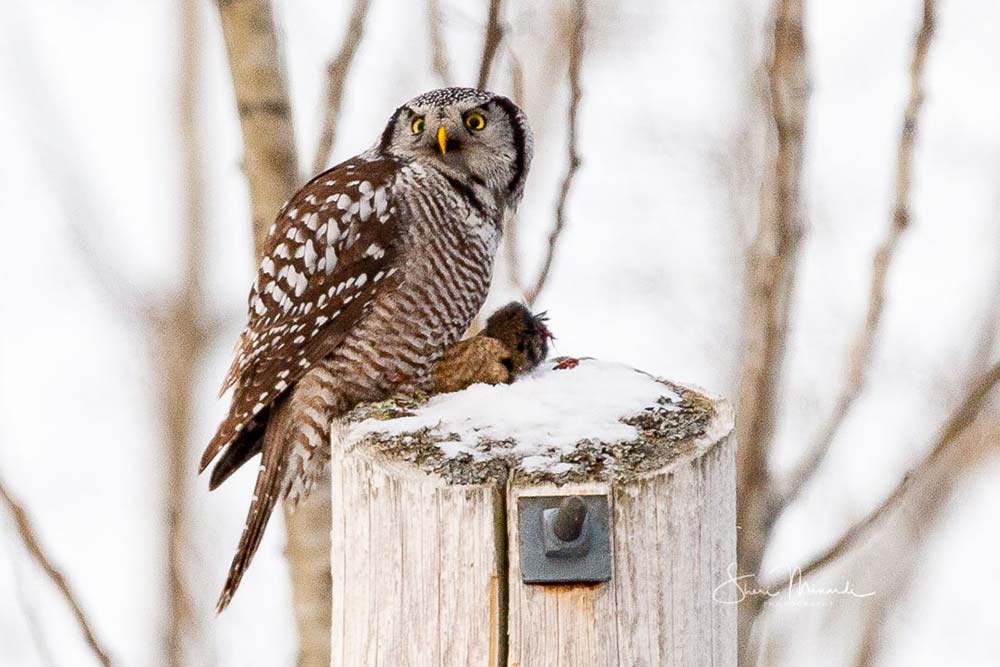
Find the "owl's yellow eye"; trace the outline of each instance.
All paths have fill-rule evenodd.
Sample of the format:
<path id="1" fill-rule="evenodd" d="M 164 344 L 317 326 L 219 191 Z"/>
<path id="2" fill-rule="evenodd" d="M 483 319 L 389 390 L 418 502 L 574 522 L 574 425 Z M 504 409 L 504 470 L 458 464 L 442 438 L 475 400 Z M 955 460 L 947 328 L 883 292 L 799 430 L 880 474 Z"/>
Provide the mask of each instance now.
<path id="1" fill-rule="evenodd" d="M 464 120 L 466 127 L 474 131 L 479 131 L 485 128 L 486 124 L 486 119 L 480 112 L 472 111 L 465 115 Z"/>
<path id="2" fill-rule="evenodd" d="M 425 127 L 425 121 L 424 117 L 417 117 L 412 121 L 411 129 L 413 134 L 420 134 L 424 131 Z"/>

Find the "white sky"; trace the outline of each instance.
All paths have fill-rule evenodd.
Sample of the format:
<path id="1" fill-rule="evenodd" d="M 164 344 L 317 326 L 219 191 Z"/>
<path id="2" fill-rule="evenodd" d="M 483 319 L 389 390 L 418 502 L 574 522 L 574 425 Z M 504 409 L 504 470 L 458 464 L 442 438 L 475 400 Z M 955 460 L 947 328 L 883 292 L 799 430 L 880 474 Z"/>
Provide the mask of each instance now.
<path id="1" fill-rule="evenodd" d="M 45 544 L 65 570 L 120 665 L 155 663 L 163 586 L 160 457 L 148 348 L 142 332 L 99 288 L 71 230 L 81 228 L 101 247 L 105 265 L 152 298 L 166 293 L 177 276 L 181 204 L 176 110 L 177 9 L 165 0 L 7 0 L 0 28 L 0 192 L 5 206 L 0 313 L 0 474 L 33 511 Z M 558 354 L 595 355 L 733 395 L 741 350 L 742 246 L 762 165 L 753 134 L 741 140 L 755 106 L 752 86 L 767 3 L 734 0 L 603 2 L 595 6 L 584 67 L 579 143 L 584 161 L 569 202 L 569 221 L 551 282 L 539 305 L 550 313 Z M 782 525 L 767 566 L 780 570 L 828 542 L 881 497 L 931 440 L 969 378 L 982 331 L 1000 292 L 1000 39 L 1000 5 L 986 0 L 943 3 L 927 70 L 927 99 L 915 156 L 913 220 L 889 279 L 890 296 L 870 382 L 815 486 Z M 782 471 L 812 438 L 838 390 L 850 341 L 863 315 L 872 255 L 890 220 L 893 162 L 919 0 L 809 2 L 808 35 L 812 89 L 804 183 L 808 234 L 803 245 L 775 465 Z M 973 558 L 970 551 L 996 552 L 1000 470 L 994 465 L 958 496 L 947 527 L 926 557 L 925 577 L 947 576 L 948 586 L 922 586 L 898 623 L 908 631 L 891 648 L 893 664 L 944 664 L 960 644 L 962 664 L 987 664 L 997 620 L 993 600 L 1000 594 L 997 559 Z M 239 168 L 240 139 L 213 2 L 204 2 L 205 56 L 200 114 L 205 157 L 212 305 L 222 314 L 241 309 L 252 276 L 245 183 Z M 350 79 L 334 160 L 354 154 L 371 144 L 396 104 L 439 83 L 431 75 L 422 4 L 374 0 L 366 37 Z M 551 16 L 541 3 L 510 0 L 511 43 L 525 64 L 528 112 L 539 142 L 521 218 L 525 265 L 534 269 L 549 229 L 564 158 L 566 88 Z M 292 629 L 280 525 L 274 524 L 235 602 L 220 620 L 203 620 L 210 647 L 203 664 L 246 665 L 292 664 Z M 25 556 L 6 517 L 0 523 L 0 665 L 44 665 L 25 619 L 26 609 L 43 619 L 44 645 L 56 665 L 87 664 L 87 653 L 64 606 Z M 311 164 L 324 62 L 340 42 L 348 2 L 279 1 L 302 164 Z M 216 595 L 241 527 L 252 476 L 245 470 L 211 497 L 198 479 L 189 574 L 205 610 Z M 447 46 L 457 83 L 469 83 L 477 69 L 485 7 L 443 0 Z M 214 348 L 199 385 L 198 441 L 205 441 L 226 406 L 214 397 L 237 332 L 235 323 Z M 509 93 L 507 63 L 499 60 L 493 88 Z M 802 650 L 821 650 L 811 643 L 803 616 Z M 513 295 L 498 283 L 495 303 Z"/>

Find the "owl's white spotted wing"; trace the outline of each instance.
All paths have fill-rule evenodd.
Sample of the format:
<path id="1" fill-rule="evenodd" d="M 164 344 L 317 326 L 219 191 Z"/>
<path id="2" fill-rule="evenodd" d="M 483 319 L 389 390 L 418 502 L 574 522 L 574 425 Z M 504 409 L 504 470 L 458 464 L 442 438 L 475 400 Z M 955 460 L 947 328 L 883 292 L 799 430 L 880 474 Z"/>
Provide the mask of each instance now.
<path id="1" fill-rule="evenodd" d="M 302 188 L 282 210 L 270 232 L 268 246 L 249 297 L 249 319 L 222 390 L 235 386 L 230 412 L 202 456 L 201 470 L 259 414 L 273 403 L 311 367 L 338 346 L 369 307 L 377 292 L 391 282 L 402 229 L 392 195 L 392 186 L 400 166 L 395 160 L 355 158 L 319 175 Z"/>

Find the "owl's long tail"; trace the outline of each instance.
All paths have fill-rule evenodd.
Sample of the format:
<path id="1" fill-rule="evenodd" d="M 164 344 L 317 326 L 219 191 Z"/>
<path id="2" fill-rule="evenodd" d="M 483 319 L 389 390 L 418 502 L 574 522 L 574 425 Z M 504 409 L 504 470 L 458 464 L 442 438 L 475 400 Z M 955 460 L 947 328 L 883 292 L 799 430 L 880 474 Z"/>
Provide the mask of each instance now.
<path id="1" fill-rule="evenodd" d="M 286 424 L 289 416 L 288 401 L 274 409 L 263 439 L 261 463 L 245 525 L 225 583 L 217 603 L 217 612 L 221 613 L 229 604 L 253 558 L 262 540 L 267 524 L 276 504 L 280 498 L 289 458 L 286 450 L 289 446 Z"/>
<path id="2" fill-rule="evenodd" d="M 261 464 L 244 529 L 217 607 L 219 613 L 227 607 L 262 540 L 267 523 L 278 501 L 284 499 L 292 508 L 308 495 L 325 470 L 328 462 L 332 424 L 356 401 L 350 400 L 332 371 L 321 362 L 298 381 L 290 394 L 271 407 L 261 446 L 262 453 Z M 239 451 L 233 454 L 233 463 L 252 457 L 254 447 L 241 442 Z M 220 476 L 229 468 L 227 463 Z"/>

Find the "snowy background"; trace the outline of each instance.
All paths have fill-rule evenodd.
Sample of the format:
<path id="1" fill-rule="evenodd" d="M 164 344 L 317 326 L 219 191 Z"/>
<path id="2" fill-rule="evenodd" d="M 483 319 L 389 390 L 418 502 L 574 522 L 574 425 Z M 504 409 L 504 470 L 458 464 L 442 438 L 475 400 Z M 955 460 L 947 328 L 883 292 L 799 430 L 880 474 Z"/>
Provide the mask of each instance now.
<path id="1" fill-rule="evenodd" d="M 0 7 L 0 197 L 3 203 L 0 317 L 0 477 L 30 510 L 42 541 L 72 583 L 118 665 L 161 665 L 164 604 L 163 452 L 149 332 L 108 292 L 108 275 L 157 300 L 179 280 L 183 178 L 177 128 L 178 7 L 167 0 L 5 0 Z M 658 0 L 622 2 L 590 2 L 579 139 L 583 161 L 568 204 L 568 221 L 551 280 L 538 305 L 550 313 L 558 354 L 594 355 L 735 397 L 741 358 L 744 250 L 753 236 L 762 159 L 758 93 L 768 2 Z M 1000 297 L 1000 4 L 987 0 L 942 3 L 926 72 L 927 99 L 915 153 L 912 223 L 889 278 L 889 302 L 867 389 L 838 437 L 827 465 L 780 528 L 765 566 L 779 572 L 821 548 L 879 500 L 931 441 L 983 359 L 996 359 L 996 340 L 989 337 Z M 871 257 L 889 225 L 896 146 L 920 4 L 917 0 L 807 0 L 807 40 L 812 84 L 804 172 L 806 222 L 774 468 L 789 468 L 830 410 L 867 300 Z M 995 664 L 1000 534 L 1000 462 L 995 459 L 955 488 L 942 528 L 916 558 L 919 582 L 893 616 L 885 665 Z M 204 177 L 210 303 L 226 323 L 198 375 L 195 442 L 206 442 L 227 405 L 214 397 L 239 329 L 252 267 L 248 204 L 237 117 L 214 2 L 203 5 L 198 113 Z M 202 618 L 197 665 L 293 665 L 293 625 L 280 519 L 275 521 L 232 608 L 218 620 L 208 615 L 241 528 L 253 471 L 244 470 L 210 497 L 205 480 L 192 481 L 188 577 Z M 520 217 L 522 263 L 532 275 L 553 221 L 552 209 L 565 165 L 566 58 L 556 34 L 563 6 L 512 0 L 506 10 L 510 45 L 524 65 L 526 109 L 537 135 L 536 157 Z M 397 104 L 440 83 L 432 73 L 423 3 L 373 0 L 366 36 L 350 75 L 333 163 L 367 148 Z M 0 511 L 0 664 L 16 666 L 92 664 L 68 610 L 21 546 L 11 517 Z M 348 2 L 281 0 L 275 3 L 290 75 L 296 136 L 305 170 L 318 134 L 325 63 L 342 39 Z M 851 600 L 836 600 L 831 608 L 797 608 L 785 626 L 786 664 L 845 664 L 825 618 L 850 614 Z M 486 4 L 442 1 L 445 41 L 456 83 L 473 82 L 479 63 Z M 502 46 L 491 88 L 511 92 L 507 48 Z M 516 296 L 499 266 L 493 305 Z"/>

